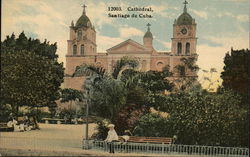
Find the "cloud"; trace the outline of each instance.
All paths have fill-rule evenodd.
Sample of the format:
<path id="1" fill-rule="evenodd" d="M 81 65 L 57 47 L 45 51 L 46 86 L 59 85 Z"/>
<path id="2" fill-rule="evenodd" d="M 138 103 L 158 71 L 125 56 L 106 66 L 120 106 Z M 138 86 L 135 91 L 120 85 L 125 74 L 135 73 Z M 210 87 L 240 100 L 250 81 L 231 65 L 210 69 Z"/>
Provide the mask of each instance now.
<path id="1" fill-rule="evenodd" d="M 249 0 L 224 0 L 224 1 L 237 2 L 237 3 L 240 2 L 249 2 Z"/>
<path id="2" fill-rule="evenodd" d="M 96 26 L 102 28 L 100 27 L 104 24 L 108 24 L 112 23 L 113 19 L 111 18 L 107 18 L 107 13 L 108 15 L 107 9 L 109 5 L 108 4 L 108 3 L 101 2 L 95 3 L 92 1 L 88 1 L 87 5 L 88 5 L 87 15 Z"/>
<path id="3" fill-rule="evenodd" d="M 209 72 L 209 69 L 214 68 L 216 69 L 218 73 L 215 73 L 213 77 L 213 80 L 220 80 L 212 87 L 216 87 L 221 84 L 220 77 L 220 73 L 221 73 L 223 69 L 224 63 L 223 63 L 225 55 L 225 54 L 230 50 L 224 47 L 212 47 L 208 45 L 204 44 L 200 45 L 197 45 L 197 52 L 199 56 L 198 57 L 197 64 L 201 70 L 198 73 L 199 80 L 202 80 L 204 73 L 203 74 L 202 70 L 208 70 Z M 203 85 L 202 83 L 203 88 L 207 88 L 208 87 L 208 83 L 206 81 Z"/>
<path id="4" fill-rule="evenodd" d="M 170 42 L 166 42 L 161 40 L 155 39 L 155 40 L 163 45 L 167 50 L 171 50 L 171 47 L 172 43 Z"/>
<path id="5" fill-rule="evenodd" d="M 158 5 L 151 5 L 147 7 L 152 7 L 152 8 L 154 11 L 154 13 L 159 15 L 163 17 L 168 17 L 169 16 L 166 12 L 167 8 L 168 10 L 168 5 L 167 4 L 165 5 L 156 6 Z"/>
<path id="6" fill-rule="evenodd" d="M 176 14 L 175 11 L 181 9 L 177 7 L 170 6 L 166 3 L 164 3 L 160 5 L 151 5 L 146 7 L 152 7 L 152 8 L 154 12 L 154 14 L 159 15 L 162 17 L 167 18 L 173 19 L 176 18 Z"/>
<path id="7" fill-rule="evenodd" d="M 81 15 L 82 11 L 79 2 L 73 3 L 70 1 L 51 1 L 41 0 L 37 1 L 31 0 L 4 0 L 2 4 L 3 4 L 2 17 L 2 35 L 1 40 L 4 40 L 6 35 L 10 35 L 13 31 L 17 36 L 24 30 L 27 36 L 40 39 L 42 41 L 46 39 L 52 43 L 57 42 L 58 47 L 57 52 L 60 62 L 65 62 L 65 55 L 67 52 L 67 40 L 69 36 L 69 26 L 72 20 L 76 21 Z M 97 32 L 102 29 L 103 24 L 108 24 L 112 23 L 113 19 L 111 18 L 107 18 L 107 6 L 109 6 L 109 3 L 105 3 L 101 1 L 95 4 L 93 1 L 87 1 L 87 15 L 95 26 L 97 26 L 96 30 Z M 97 35 L 97 40 L 98 50 L 105 51 L 109 48 L 122 41 L 122 38 L 114 38 L 102 36 Z M 135 34 L 127 34 L 127 36 L 131 36 L 136 35 L 142 33 L 135 30 L 129 29 Z M 121 34 L 126 37 L 125 33 Z M 126 32 L 126 28 L 124 31 Z"/>
<path id="8" fill-rule="evenodd" d="M 6 35 L 10 35 L 13 31 L 17 35 L 24 30 L 27 35 L 33 37 L 40 39 L 42 42 L 45 38 L 52 43 L 57 42 L 58 48 L 57 52 L 59 56 L 59 61 L 65 62 L 65 55 L 67 51 L 67 41 L 69 37 L 69 26 L 72 20 L 76 21 L 82 14 L 81 1 L 59 0 L 61 1 L 51 0 L 3 0 L 2 3 L 2 35 L 1 40 L 4 40 Z M 142 20 L 135 20 L 132 22 L 128 21 L 127 26 L 123 25 L 126 22 L 118 23 L 120 21 L 112 18 L 107 18 L 107 7 L 117 5 L 126 8 L 128 5 L 121 1 L 97 1 L 87 1 L 87 15 L 96 27 L 97 37 L 98 52 L 104 52 L 108 49 L 131 37 L 140 37 L 144 35 L 144 32 L 133 27 L 133 25 L 140 25 Z M 231 47 L 236 48 L 248 48 L 248 34 L 243 26 L 241 22 L 248 21 L 246 10 L 240 14 L 231 13 L 230 10 L 225 10 L 225 12 L 219 13 L 221 10 L 214 8 L 217 14 L 214 14 L 221 17 L 226 16 L 230 17 L 232 22 L 236 21 L 237 29 L 232 31 L 225 29 L 229 34 L 225 35 L 225 32 L 221 32 L 220 35 L 215 33 L 210 36 L 204 36 L 208 40 L 218 44 L 216 47 L 206 44 L 198 45 L 197 49 L 200 56 L 198 62 L 203 67 L 209 69 L 210 66 L 222 69 L 223 65 L 223 59 L 226 52 L 230 50 Z M 173 21 L 179 14 L 180 8 L 175 6 L 170 6 L 165 2 L 161 6 L 159 3 L 151 1 L 155 4 L 150 5 L 154 11 L 159 16 L 149 20 L 155 20 L 158 27 L 154 26 L 155 29 L 162 28 L 162 21 L 167 18 L 171 18 Z M 120 37 L 112 37 L 100 35 L 100 32 L 105 28 L 105 24 L 112 24 L 119 29 Z M 202 18 L 207 19 L 207 22 L 212 22 L 210 18 L 211 14 L 208 15 L 204 10 L 192 10 L 191 8 L 192 13 Z M 166 42 L 155 39 L 155 46 L 162 44 L 167 50 L 171 48 L 171 42 Z M 248 0 L 226 0 L 229 1 L 236 1 L 245 2 Z M 162 33 L 166 33 L 168 28 L 164 28 Z M 169 23 L 167 27 L 171 27 L 171 23 Z M 206 23 L 203 24 L 199 23 L 199 25 L 206 25 Z M 126 9 L 125 9 L 121 13 L 126 12 Z"/>
<path id="9" fill-rule="evenodd" d="M 219 17 L 229 16 L 230 17 L 234 17 L 234 15 L 230 12 L 220 12 L 214 15 L 217 15 Z"/>
<path id="10" fill-rule="evenodd" d="M 97 48 L 97 52 L 106 52 L 106 50 L 122 42 L 123 41 L 125 40 L 121 38 L 112 37 L 97 35 L 97 43 L 98 47 Z"/>
<path id="11" fill-rule="evenodd" d="M 248 22 L 249 20 L 249 16 L 245 14 L 241 14 L 243 15 L 239 15 L 236 17 L 238 21 L 243 22 Z"/>
<path id="12" fill-rule="evenodd" d="M 119 29 L 120 33 L 120 37 L 123 38 L 128 38 L 134 36 L 143 36 L 144 34 L 145 33 L 140 30 L 136 28 L 132 27 L 123 27 Z"/>
<path id="13" fill-rule="evenodd" d="M 25 1 L 10 0 L 8 1 L 3 1 L 3 5 L 2 28 L 2 36 L 1 40 L 4 40 L 5 36 L 15 31 L 16 37 L 23 29 L 27 36 L 32 37 L 39 38 L 42 42 L 45 38 L 52 43 L 57 42 L 58 48 L 57 53 L 59 56 L 63 56 L 63 58 L 59 58 L 59 62 L 64 61 L 64 57 L 66 52 L 66 42 L 65 37 L 68 37 L 68 27 L 65 22 L 63 14 L 62 14 L 57 11 L 50 5 L 42 1 L 25 0 Z M 38 10 L 36 13 L 31 11 L 30 15 L 29 13 L 24 11 L 27 7 L 31 10 Z"/>
<path id="14" fill-rule="evenodd" d="M 197 45 L 197 52 L 199 55 L 198 59 L 197 64 L 201 69 L 205 69 L 208 70 L 212 68 L 216 68 L 218 72 L 217 74 L 214 74 L 214 78 L 212 79 L 216 80 L 216 79 L 220 80 L 219 83 L 215 84 L 215 86 L 217 86 L 222 83 L 221 82 L 220 77 L 220 73 L 223 71 L 224 61 L 225 54 L 230 51 L 231 48 L 236 49 L 244 49 L 248 48 L 249 39 L 247 34 L 243 32 L 238 33 L 240 34 L 232 34 L 234 33 L 229 34 L 213 36 L 209 36 L 203 37 L 210 41 L 218 44 L 222 46 L 216 46 L 216 47 L 205 44 Z M 200 73 L 199 71 L 199 79 L 201 79 L 202 75 L 201 71 Z M 208 85 L 206 84 L 205 83 L 204 87 Z"/>
<path id="15" fill-rule="evenodd" d="M 249 15 L 245 14 L 235 15 L 229 12 L 219 12 L 221 13 L 217 13 L 216 16 L 221 17 L 219 18 L 227 16 L 228 17 L 235 18 L 240 22 L 248 22 L 249 20 Z"/>
<path id="16" fill-rule="evenodd" d="M 190 9 L 190 11 L 194 13 L 196 15 L 202 18 L 207 19 L 208 17 L 208 16 L 207 12 L 203 11 L 193 10 L 195 9 Z"/>
<path id="17" fill-rule="evenodd" d="M 201 44 L 203 45 L 197 45 L 197 52 L 199 56 L 198 59 L 197 64 L 198 64 L 200 68 L 205 69 L 215 68 L 219 71 L 221 71 L 223 66 L 223 59 L 225 55 L 230 49 L 231 48 L 219 47 L 212 47 L 206 44 Z"/>
<path id="18" fill-rule="evenodd" d="M 231 34 L 232 35 L 216 36 L 208 36 L 203 38 L 207 38 L 205 39 L 209 40 L 215 43 L 223 45 L 220 47 L 224 47 L 230 49 L 232 46 L 235 49 L 239 49 L 248 48 L 248 44 L 249 38 L 248 40 L 248 35 L 245 35 L 239 36 Z"/>

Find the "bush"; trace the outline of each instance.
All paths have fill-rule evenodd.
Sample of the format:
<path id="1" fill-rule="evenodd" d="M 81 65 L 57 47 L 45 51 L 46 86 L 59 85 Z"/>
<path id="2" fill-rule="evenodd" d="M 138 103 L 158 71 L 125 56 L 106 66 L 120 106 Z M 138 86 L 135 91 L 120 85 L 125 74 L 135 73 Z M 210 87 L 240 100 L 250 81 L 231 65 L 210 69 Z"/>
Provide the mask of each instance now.
<path id="1" fill-rule="evenodd" d="M 138 123 L 135 128 L 133 132 L 134 135 L 137 136 L 156 137 L 173 137 L 173 131 L 170 124 L 169 118 L 162 117 L 160 114 L 156 113 L 148 113 L 140 118 Z"/>
<path id="2" fill-rule="evenodd" d="M 76 110 L 75 109 L 67 108 L 63 108 L 59 113 L 59 118 L 64 119 L 66 119 L 70 122 L 68 123 L 72 123 L 72 119 L 76 117 Z"/>
<path id="3" fill-rule="evenodd" d="M 137 122 L 138 122 L 140 117 L 147 112 L 147 108 L 139 105 L 134 104 L 130 104 L 126 106 L 121 110 L 120 110 L 117 116 L 116 117 L 114 124 L 115 124 L 115 128 L 116 132 L 120 135 L 123 135 L 125 130 L 132 130 L 135 126 Z"/>
<path id="4" fill-rule="evenodd" d="M 12 111 L 12 109 L 10 105 L 6 104 L 0 104 L 0 122 L 8 122 L 11 117 Z"/>
<path id="5" fill-rule="evenodd" d="M 110 124 L 110 121 L 106 119 L 98 119 L 97 122 L 97 128 L 95 128 L 99 131 L 93 135 L 92 134 L 92 138 L 99 140 L 105 140 L 107 136 L 109 130 L 108 128 L 108 124 Z"/>
<path id="6" fill-rule="evenodd" d="M 210 93 L 202 91 L 182 92 L 173 94 L 166 96 L 165 107 L 160 108 L 170 114 L 169 124 L 173 130 L 174 134 L 178 136 L 176 143 L 181 144 L 186 144 L 211 145 L 215 145 L 235 147 L 244 147 L 248 146 L 248 112 L 246 103 L 242 97 L 232 91 L 223 90 L 218 93 Z"/>
<path id="7" fill-rule="evenodd" d="M 19 117 L 20 116 L 24 116 L 25 115 L 30 116 L 37 117 L 37 121 L 40 122 L 41 122 L 43 118 L 47 118 L 51 115 L 49 114 L 51 113 L 43 111 L 40 109 L 31 109 L 27 114 L 23 113 L 20 113 Z"/>

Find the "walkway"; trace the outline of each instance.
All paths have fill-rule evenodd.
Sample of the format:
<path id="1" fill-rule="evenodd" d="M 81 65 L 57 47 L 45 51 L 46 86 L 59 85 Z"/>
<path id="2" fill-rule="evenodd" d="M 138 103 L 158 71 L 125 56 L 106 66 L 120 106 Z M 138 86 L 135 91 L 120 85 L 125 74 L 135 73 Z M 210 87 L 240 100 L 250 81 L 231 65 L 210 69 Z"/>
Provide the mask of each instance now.
<path id="1" fill-rule="evenodd" d="M 82 141 L 84 134 L 84 125 L 66 125 L 60 124 L 62 125 L 52 124 L 40 124 L 41 130 L 34 130 L 26 132 L 0 132 L 0 155 L 3 156 L 63 156 L 153 156 L 151 153 L 150 155 L 144 154 L 132 154 L 120 153 L 110 154 L 106 152 L 101 152 L 94 150 L 84 150 L 80 147 L 82 147 Z M 95 124 L 90 124 L 89 129 L 90 134 L 94 133 Z M 156 156 L 163 156 L 161 155 L 153 155 Z M 180 156 L 179 154 L 174 157 Z"/>

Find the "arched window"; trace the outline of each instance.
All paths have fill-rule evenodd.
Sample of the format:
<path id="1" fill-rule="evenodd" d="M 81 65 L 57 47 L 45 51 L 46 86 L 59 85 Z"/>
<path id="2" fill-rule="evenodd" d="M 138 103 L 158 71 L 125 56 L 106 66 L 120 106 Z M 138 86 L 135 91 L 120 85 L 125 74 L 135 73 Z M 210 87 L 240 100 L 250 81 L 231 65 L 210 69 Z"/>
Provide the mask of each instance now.
<path id="1" fill-rule="evenodd" d="M 73 55 L 76 55 L 77 53 L 77 45 L 73 45 Z"/>
<path id="2" fill-rule="evenodd" d="M 164 66 L 164 63 L 160 61 L 158 62 L 157 63 L 157 71 L 162 71 Z"/>
<path id="3" fill-rule="evenodd" d="M 101 67 L 102 66 L 101 62 L 97 62 L 96 65 L 97 67 Z"/>
<path id="4" fill-rule="evenodd" d="M 190 43 L 186 43 L 186 55 L 189 55 L 190 53 Z"/>
<path id="5" fill-rule="evenodd" d="M 178 41 L 177 52 L 178 55 L 182 53 L 182 44 L 179 42 Z"/>
<path id="6" fill-rule="evenodd" d="M 80 40 L 81 40 L 82 35 L 82 31 L 80 29 L 77 33 L 77 39 Z"/>
<path id="7" fill-rule="evenodd" d="M 81 45 L 81 52 L 80 50 L 82 56 L 84 53 L 84 45 Z"/>

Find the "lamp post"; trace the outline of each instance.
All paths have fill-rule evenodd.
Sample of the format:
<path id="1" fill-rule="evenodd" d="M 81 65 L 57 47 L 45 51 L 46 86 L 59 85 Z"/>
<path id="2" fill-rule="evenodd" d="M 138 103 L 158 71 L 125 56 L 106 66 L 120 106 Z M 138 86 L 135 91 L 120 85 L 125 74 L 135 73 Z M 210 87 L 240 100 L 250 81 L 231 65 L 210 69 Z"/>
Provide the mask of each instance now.
<path id="1" fill-rule="evenodd" d="M 91 82 L 90 77 L 86 77 L 85 81 L 84 82 L 84 88 L 86 93 L 84 94 L 86 94 L 85 97 L 86 113 L 86 124 L 85 133 L 86 131 L 85 137 L 85 141 L 83 138 L 83 149 L 90 149 L 89 141 L 88 136 L 88 120 L 89 116 L 88 118 L 89 110 L 89 94 Z"/>
<path id="2" fill-rule="evenodd" d="M 86 142 L 83 142 L 84 146 L 83 144 L 83 149 L 87 149 L 91 148 L 89 147 L 88 132 L 88 116 L 89 108 L 88 99 L 85 99 L 86 111 L 86 122 L 85 133 L 86 131 L 85 137 L 85 141 L 84 139 L 82 140 Z"/>

